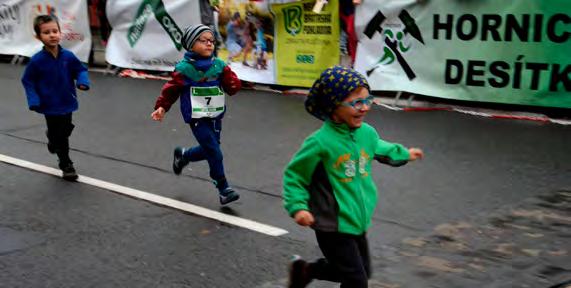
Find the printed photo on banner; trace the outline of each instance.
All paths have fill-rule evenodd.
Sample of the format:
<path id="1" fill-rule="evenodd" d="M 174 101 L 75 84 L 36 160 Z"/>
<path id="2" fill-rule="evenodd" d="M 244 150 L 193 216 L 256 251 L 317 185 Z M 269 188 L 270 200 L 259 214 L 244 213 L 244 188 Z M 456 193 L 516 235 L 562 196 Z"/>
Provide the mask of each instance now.
<path id="1" fill-rule="evenodd" d="M 210 2 L 217 6 L 218 21 L 217 36 L 219 43 L 218 56 L 227 62 L 231 67 L 240 77 L 240 79 L 259 83 L 274 84 L 274 65 L 273 56 L 274 28 L 273 18 L 268 8 L 268 1 L 238 0 L 222 0 L 218 2 Z"/>

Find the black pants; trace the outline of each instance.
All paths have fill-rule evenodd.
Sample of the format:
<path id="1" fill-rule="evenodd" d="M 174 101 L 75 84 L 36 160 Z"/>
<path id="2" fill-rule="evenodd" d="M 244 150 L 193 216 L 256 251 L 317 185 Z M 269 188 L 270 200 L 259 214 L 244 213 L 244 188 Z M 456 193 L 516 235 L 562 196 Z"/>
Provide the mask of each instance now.
<path id="1" fill-rule="evenodd" d="M 72 162 L 69 156 L 69 138 L 75 126 L 72 123 L 72 113 L 63 115 L 45 115 L 46 122 L 47 126 L 47 135 L 49 144 L 56 153 L 59 159 L 59 164 L 60 168 Z"/>
<path id="2" fill-rule="evenodd" d="M 325 257 L 309 265 L 309 272 L 313 279 L 324 280 L 341 283 L 341 288 L 364 288 L 368 287 L 368 280 L 371 274 L 369 249 L 366 234 L 358 235 L 353 235 L 334 232 L 325 232 L 315 231 L 318 243 L 321 250 Z"/>

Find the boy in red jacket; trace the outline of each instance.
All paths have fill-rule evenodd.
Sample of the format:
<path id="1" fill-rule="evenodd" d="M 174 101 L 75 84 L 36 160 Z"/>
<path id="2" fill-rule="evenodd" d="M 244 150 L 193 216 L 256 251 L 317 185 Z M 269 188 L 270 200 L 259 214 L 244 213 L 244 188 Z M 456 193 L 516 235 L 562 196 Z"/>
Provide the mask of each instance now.
<path id="1" fill-rule="evenodd" d="M 201 24 L 188 27 L 184 32 L 181 43 L 188 52 L 184 55 L 184 59 L 177 64 L 172 79 L 163 86 L 161 93 L 155 104 L 155 111 L 151 114 L 152 120 L 161 121 L 174 102 L 180 97 L 181 112 L 185 122 L 188 123 L 199 145 L 188 148 L 178 147 L 174 148 L 173 170 L 175 174 L 179 175 L 184 167 L 190 162 L 207 160 L 210 170 L 210 176 L 218 189 L 220 204 L 225 205 L 239 199 L 239 195 L 234 189 L 230 187 L 225 176 L 220 145 L 221 121 L 226 110 L 225 101 L 225 92 L 230 95 L 237 93 L 241 87 L 241 83 L 234 72 L 220 59 L 213 55 L 216 42 L 212 29 L 207 26 Z"/>

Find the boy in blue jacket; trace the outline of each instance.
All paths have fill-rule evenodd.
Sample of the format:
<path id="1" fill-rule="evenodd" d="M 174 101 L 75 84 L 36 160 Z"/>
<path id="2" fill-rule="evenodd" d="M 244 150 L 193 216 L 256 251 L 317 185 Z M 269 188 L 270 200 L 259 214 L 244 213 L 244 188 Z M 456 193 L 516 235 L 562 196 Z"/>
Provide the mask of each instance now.
<path id="1" fill-rule="evenodd" d="M 81 90 L 89 90 L 89 82 L 87 69 L 72 52 L 63 48 L 59 45 L 61 38 L 61 32 L 57 17 L 50 15 L 40 15 L 34 19 L 34 29 L 36 36 L 44 45 L 43 49 L 32 57 L 22 77 L 22 81 L 27 97 L 29 109 L 44 115 L 47 123 L 48 152 L 57 154 L 59 161 L 59 167 L 62 171 L 62 177 L 67 180 L 74 181 L 78 177 L 69 155 L 69 138 L 74 127 L 72 123 L 72 112 L 78 109 L 78 104 L 75 87 Z"/>

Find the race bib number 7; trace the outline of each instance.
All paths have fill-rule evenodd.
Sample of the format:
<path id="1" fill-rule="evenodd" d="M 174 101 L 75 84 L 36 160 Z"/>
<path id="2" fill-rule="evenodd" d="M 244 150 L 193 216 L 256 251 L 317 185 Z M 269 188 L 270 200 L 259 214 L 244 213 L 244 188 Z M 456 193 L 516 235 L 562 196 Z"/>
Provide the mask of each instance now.
<path id="1" fill-rule="evenodd" d="M 219 87 L 215 86 L 216 87 L 191 87 L 191 93 L 190 93 L 192 109 L 192 118 L 199 118 L 208 117 L 213 118 L 219 115 L 224 112 L 225 106 L 225 96 L 223 92 Z"/>

